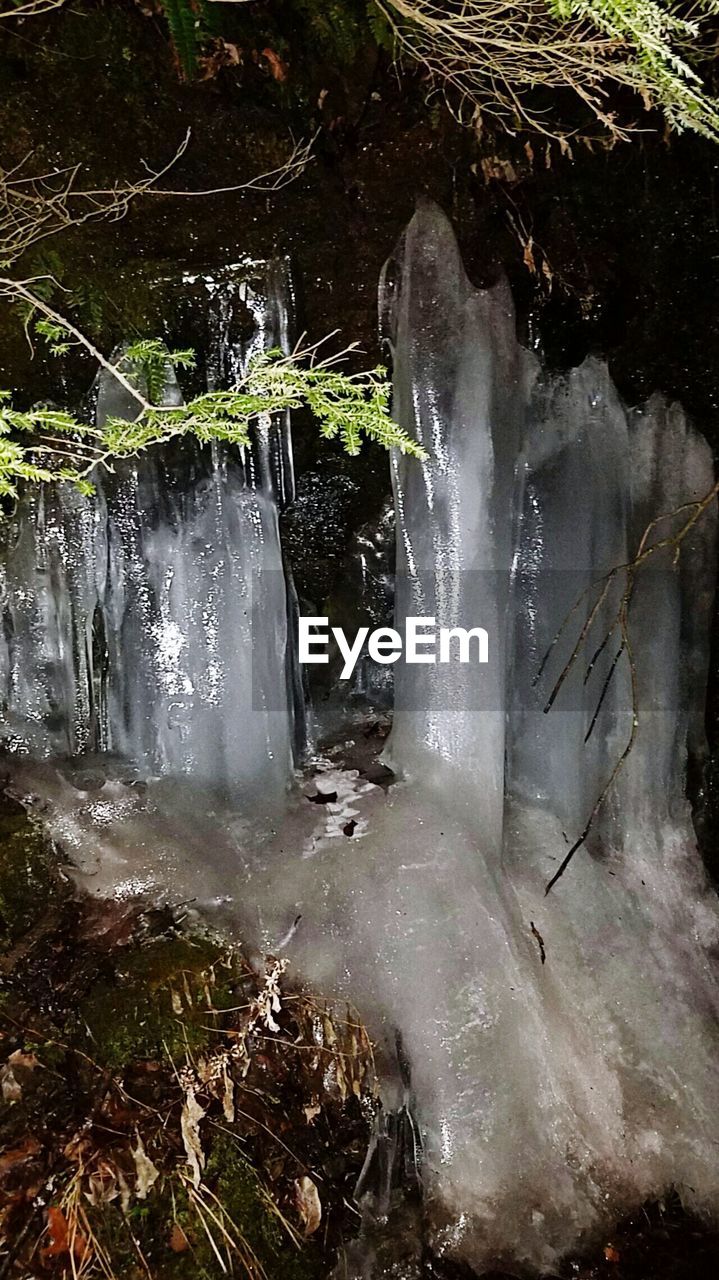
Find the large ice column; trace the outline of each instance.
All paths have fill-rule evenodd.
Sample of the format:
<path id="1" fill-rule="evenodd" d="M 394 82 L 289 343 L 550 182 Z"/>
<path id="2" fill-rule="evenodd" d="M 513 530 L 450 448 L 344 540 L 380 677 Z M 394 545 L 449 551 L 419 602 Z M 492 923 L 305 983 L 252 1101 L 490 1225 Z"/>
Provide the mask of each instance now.
<path id="1" fill-rule="evenodd" d="M 474 290 L 467 279 L 450 225 L 435 206 L 421 205 L 408 227 L 396 258 L 386 268 L 381 288 L 381 313 L 394 356 L 394 415 L 429 452 L 425 462 L 395 456 L 392 463 L 397 519 L 397 618 L 433 617 L 438 627 L 484 628 L 489 634 L 489 662 L 486 667 L 453 663 L 442 666 L 398 665 L 395 684 L 395 718 L 387 759 L 405 775 L 446 782 L 447 775 L 472 777 L 484 799 L 481 818 L 499 840 L 503 792 L 506 589 L 509 579 L 515 465 L 528 390 L 535 373 L 534 360 L 516 344 L 511 298 L 505 281 L 489 291 Z"/>
<path id="2" fill-rule="evenodd" d="M 10 751 L 37 756 L 108 750 L 122 757 L 145 774 L 190 774 L 221 789 L 275 792 L 289 780 L 292 757 L 287 678 L 287 605 L 275 505 L 266 495 L 245 488 L 240 480 L 219 487 L 211 476 L 186 499 L 183 516 L 173 521 L 149 505 L 153 463 L 130 468 L 107 498 L 83 499 L 70 491 L 41 495 L 22 504 L 16 521 L 17 539 L 3 566 L 5 630 L 3 635 L 4 737 Z"/>
<path id="3" fill-rule="evenodd" d="M 573 839 L 580 832 L 631 726 L 626 664 L 614 664 L 621 637 L 616 626 L 607 643 L 602 643 L 617 614 L 625 583 L 618 578 L 602 601 L 601 575 L 626 562 L 630 473 L 628 420 L 604 364 L 590 358 L 564 376 L 539 381 L 528 410 L 518 474 L 517 542 L 513 569 L 511 678 L 508 685 L 509 744 L 509 788 L 527 801 L 547 803 L 566 822 Z M 597 613 L 581 652 L 574 653 L 578 638 L 594 607 Z M 546 709 L 559 684 L 550 714 Z M 593 721 L 600 702 L 601 717 Z"/>
<path id="4" fill-rule="evenodd" d="M 516 799 L 546 805 L 564 821 L 570 843 L 584 830 L 595 803 L 630 739 L 633 744 L 610 801 L 592 823 L 592 838 L 621 845 L 634 818 L 662 823 L 685 812 L 684 786 L 688 751 L 699 758 L 703 750 L 703 705 L 708 655 L 707 635 L 713 589 L 715 516 L 710 509 L 682 543 L 678 557 L 673 544 L 654 553 L 634 575 L 623 567 L 642 549 L 679 531 L 692 512 L 690 504 L 712 489 L 713 469 L 709 447 L 687 423 L 682 410 L 656 396 L 642 409 L 626 412 L 603 363 L 590 358 L 565 376 L 543 379 L 532 398 L 519 470 L 519 521 L 513 580 L 511 677 L 508 689 L 508 789 Z M 626 638 L 622 631 L 622 602 L 628 599 Z"/>
<path id="5" fill-rule="evenodd" d="M 688 751 L 700 754 L 714 563 L 715 517 L 710 509 L 676 556 L 673 546 L 657 553 L 631 578 L 623 568 L 639 550 L 677 530 L 714 483 L 708 445 L 688 426 L 681 410 L 655 397 L 641 411 L 625 412 L 602 365 L 589 360 L 565 379 L 550 381 L 533 407 L 525 450 L 524 493 L 515 584 L 515 657 L 511 685 L 510 801 L 503 860 L 522 920 L 540 934 L 547 952 L 541 978 L 524 996 L 539 1011 L 535 1043 L 549 1088 L 537 1092 L 537 1170 L 571 1166 L 572 1176 L 540 1210 L 548 1224 L 563 1198 L 568 1229 L 578 1237 L 604 1218 L 676 1184 L 686 1200 L 716 1215 L 719 1203 L 715 1173 L 719 988 L 714 957 L 719 928 L 716 898 L 703 873 L 685 794 Z M 543 889 L 587 823 L 598 798 L 630 743 L 631 748 L 587 837 L 548 898 Z M 551 711 L 543 714 L 549 692 L 563 671 L 568 673 Z M 623 600 L 627 603 L 627 648 L 616 620 Z M 557 634 L 538 686 L 531 684 Z M 593 612 L 607 583 L 607 599 Z"/>
<path id="6" fill-rule="evenodd" d="M 264 494 L 245 488 L 240 480 L 212 475 L 185 497 L 180 518 L 147 525 L 143 519 L 140 481 L 136 473 L 124 478 L 110 507 L 111 590 L 104 607 L 108 668 L 107 695 L 108 747 L 150 770 L 168 774 L 185 773 L 223 789 L 275 793 L 288 780 L 292 756 L 286 675 L 288 635 L 285 587 L 275 504 Z"/>
<path id="7" fill-rule="evenodd" d="M 606 597 L 553 710 L 544 715 L 549 689 L 532 683 L 555 634 L 563 636 L 541 678 L 552 687 L 592 609 L 585 597 L 563 632 L 562 623 L 578 594 L 628 557 L 649 522 L 674 505 L 692 501 L 712 485 L 709 452 L 676 411 L 654 400 L 641 415 L 627 415 L 602 364 L 591 360 L 568 376 L 535 382 L 515 339 L 502 290 L 473 294 L 462 273 L 450 229 L 438 211 L 424 209 L 410 225 L 390 306 L 398 417 L 431 452 L 428 462 L 399 461 L 394 476 L 399 529 L 397 627 L 402 630 L 408 613 L 435 612 L 466 627 L 480 620 L 501 641 L 507 592 L 503 578 L 486 571 L 514 564 L 507 647 L 513 655 L 510 669 L 495 668 L 487 702 L 476 697 L 476 669 L 407 668 L 397 671 L 401 693 L 390 754 L 410 780 L 394 788 L 361 838 L 362 866 L 333 858 L 333 940 L 358 994 L 399 1029 L 410 1066 L 424 1148 L 423 1176 L 436 1248 L 478 1268 L 521 1260 L 544 1268 L 621 1212 L 675 1184 L 697 1206 L 718 1211 L 719 1084 L 715 1068 L 719 987 L 712 956 L 719 934 L 717 903 L 704 878 L 683 793 L 688 737 L 698 741 L 706 661 L 713 533 L 710 522 L 675 567 L 671 557 L 637 582 L 630 634 L 638 703 L 633 709 L 626 654 L 607 683 L 617 645 L 612 623 L 622 590 Z M 548 898 L 544 891 L 627 742 L 635 709 L 639 725 L 634 750 L 591 836 Z M 509 775 L 505 770 L 504 736 L 493 698 L 508 710 Z M 508 782 L 510 792 L 500 848 L 498 815 Z M 311 966 L 309 933 L 301 957 Z"/>

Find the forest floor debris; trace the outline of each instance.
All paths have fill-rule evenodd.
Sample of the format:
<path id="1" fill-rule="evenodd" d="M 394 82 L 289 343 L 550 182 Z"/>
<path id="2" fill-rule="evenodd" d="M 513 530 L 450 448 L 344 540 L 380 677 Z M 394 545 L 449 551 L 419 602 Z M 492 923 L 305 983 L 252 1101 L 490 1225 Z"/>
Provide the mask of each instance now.
<path id="1" fill-rule="evenodd" d="M 226 1275 L 257 1280 L 325 1280 L 361 1225 L 353 1194 L 365 1160 L 379 1103 L 372 1042 L 354 1010 L 339 1011 L 294 986 L 283 961 L 270 956 L 260 974 L 240 952 L 187 924 L 185 908 L 173 912 L 142 899 L 115 901 L 84 896 L 65 873 L 58 854 L 20 807 L 6 801 L 0 811 L 0 1280 L 219 1280 Z M 677 1193 L 637 1210 L 591 1250 L 565 1262 L 553 1280 L 713 1280 L 719 1255 L 719 1232 L 687 1214 Z M 415 1186 L 406 1190 L 425 1280 L 470 1280 L 422 1250 L 422 1206 Z"/>
<path id="2" fill-rule="evenodd" d="M 260 975 L 239 951 L 181 924 L 171 910 L 157 910 L 145 901 L 96 901 L 79 895 L 35 826 L 18 809 L 5 813 L 0 849 L 0 981 L 0 1276 L 157 1278 L 233 1276 L 290 1280 L 326 1275 L 337 1248 L 359 1223 L 351 1195 L 364 1158 L 377 1098 L 372 1044 L 354 1010 L 340 1011 L 289 986 L 284 962 L 270 958 Z"/>

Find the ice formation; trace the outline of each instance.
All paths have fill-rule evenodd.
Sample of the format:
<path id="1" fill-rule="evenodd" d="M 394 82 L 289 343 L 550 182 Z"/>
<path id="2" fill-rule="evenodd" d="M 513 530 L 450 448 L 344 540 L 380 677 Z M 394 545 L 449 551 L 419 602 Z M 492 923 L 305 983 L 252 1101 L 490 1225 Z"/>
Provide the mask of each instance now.
<path id="1" fill-rule="evenodd" d="M 210 458 L 187 448 L 159 461 L 152 455 L 99 479 L 97 496 L 87 499 L 67 485 L 25 496 L 4 530 L 6 541 L 0 584 L 3 619 L 0 656 L 4 743 L 11 752 L 40 756 L 109 751 L 133 765 L 142 774 L 187 774 L 223 790 L 282 794 L 291 772 L 293 735 L 292 661 L 288 651 L 288 598 L 278 534 L 278 503 L 291 496 L 291 454 L 287 422 L 272 422 L 242 459 L 216 450 Z M 205 280 L 211 339 L 206 379 L 211 386 L 236 374 L 253 350 L 286 342 L 286 283 L 272 270 L 264 294 L 243 279 Z M 134 401 L 108 373 L 101 374 L 97 391 L 97 419 L 135 416 Z M 240 303 L 252 311 L 254 326 L 249 342 L 231 341 L 232 309 Z M 180 389 L 172 378 L 166 389 L 166 402 L 179 403 Z"/>
<path id="2" fill-rule="evenodd" d="M 624 588 L 609 592 L 580 663 L 572 667 L 550 715 L 543 712 L 552 684 L 565 665 L 589 605 L 563 636 L 539 685 L 533 683 L 544 654 L 579 590 L 628 558 L 649 520 L 709 491 L 714 479 L 709 451 L 678 410 L 655 397 L 640 414 L 623 409 L 603 364 L 591 360 L 562 378 L 542 377 L 537 363 L 518 346 L 506 285 L 478 293 L 465 277 L 451 228 L 439 212 L 427 207 L 417 213 L 383 282 L 383 313 L 394 351 L 396 413 L 431 452 L 427 463 L 398 457 L 393 465 L 398 543 L 397 627 L 407 615 L 434 615 L 442 625 L 485 625 L 496 640 L 490 667 L 397 667 L 395 722 L 386 756 L 404 779 L 384 796 L 369 788 L 355 800 L 362 827 L 349 843 L 328 824 L 283 870 L 280 895 L 272 856 L 262 857 L 249 873 L 267 939 L 283 937 L 291 916 L 302 918 L 286 947 L 294 964 L 323 986 L 340 981 L 391 1042 L 397 1032 L 410 1068 L 429 1231 L 435 1250 L 481 1269 L 493 1264 L 548 1266 L 630 1206 L 677 1184 L 687 1201 L 713 1213 L 718 1207 L 719 1078 L 716 1069 L 719 992 L 713 954 L 719 933 L 716 898 L 705 882 L 683 789 L 688 749 L 698 753 L 713 569 L 713 516 L 698 528 L 675 568 L 669 552 L 638 576 L 630 614 L 639 726 L 633 751 L 587 842 L 548 897 L 544 889 L 582 827 L 631 731 L 632 710 L 626 661 L 618 663 L 591 736 L 584 742 L 617 649 L 616 632 L 595 658 Z M 364 1240 L 357 1275 L 384 1275 L 368 1258 Z"/>
<path id="3" fill-rule="evenodd" d="M 586 599 L 557 646 L 537 688 L 532 686 L 544 655 L 580 591 L 635 551 L 648 521 L 708 492 L 714 481 L 709 450 L 676 409 L 655 398 L 640 413 L 623 410 L 604 365 L 592 359 L 563 378 L 545 378 L 517 343 L 505 285 L 477 293 L 466 280 L 451 229 L 437 209 L 420 209 L 385 280 L 385 312 L 393 344 L 399 420 L 432 451 L 421 469 L 400 458 L 394 468 L 398 529 L 398 608 L 468 625 L 493 614 L 498 654 L 488 688 L 482 668 L 404 668 L 397 676 L 399 702 L 388 755 L 410 780 L 392 794 L 381 827 L 375 883 L 364 876 L 365 904 L 352 899 L 354 920 L 372 919 L 380 947 L 376 986 L 387 968 L 388 1015 L 401 1027 L 424 1131 L 426 1184 L 449 1221 L 435 1232 L 439 1246 L 477 1266 L 505 1257 L 545 1266 L 618 1208 L 678 1184 L 687 1199 L 714 1212 L 719 1207 L 716 1030 L 719 990 L 713 959 L 719 915 L 703 875 L 684 791 L 687 752 L 699 750 L 713 569 L 713 516 L 700 525 L 676 568 L 670 550 L 638 576 L 628 627 L 636 676 L 637 736 L 622 773 L 587 842 L 548 897 L 544 888 L 584 824 L 631 732 L 632 711 L 627 660 L 618 663 L 593 731 L 585 742 L 619 642 L 617 631 L 601 649 L 625 586 L 619 576 L 549 714 L 542 710 L 590 609 Z"/>
<path id="4" fill-rule="evenodd" d="M 387 1106 L 406 1102 L 409 1090 L 428 1230 L 435 1251 L 483 1270 L 492 1264 L 548 1266 L 632 1206 L 677 1185 L 688 1203 L 718 1212 L 717 903 L 704 878 L 684 791 L 688 754 L 702 753 L 702 717 L 712 591 L 714 516 L 697 523 L 676 565 L 669 552 L 637 574 L 628 627 L 636 683 L 637 740 L 585 843 L 548 896 L 545 891 L 620 755 L 633 723 L 628 658 L 613 626 L 625 579 L 613 580 L 579 660 L 572 665 L 549 714 L 543 712 L 590 608 L 565 616 L 581 590 L 623 561 L 637 546 L 647 522 L 706 492 L 714 480 L 708 448 L 680 412 L 656 397 L 641 411 L 626 411 L 603 364 L 590 360 L 563 377 L 546 376 L 516 341 L 512 307 L 506 285 L 478 292 L 467 281 L 450 226 L 434 207 L 420 208 L 383 278 L 381 312 L 394 355 L 395 413 L 428 447 L 430 459 L 393 462 L 398 537 L 397 626 L 410 614 L 435 615 L 439 625 L 484 626 L 495 640 L 488 667 L 399 667 L 394 726 L 387 755 L 401 779 L 386 792 L 347 773 L 325 776 L 338 800 L 327 805 L 308 805 L 300 795 L 273 836 L 255 838 L 241 803 L 231 813 L 180 792 L 141 796 L 118 780 L 90 793 L 51 771 L 20 772 L 18 787 L 44 796 L 44 818 L 102 888 L 171 883 L 173 895 L 224 903 L 225 915 L 259 951 L 281 952 L 322 990 L 346 994 L 362 1009 L 383 1048 L 382 1061 L 393 1058 L 399 1039 L 412 1081 L 387 1087 Z M 271 572 L 254 641 L 273 668 L 260 673 L 260 693 L 267 697 L 281 667 L 285 627 L 274 516 L 266 498 L 215 475 L 166 522 L 164 492 L 123 504 L 126 546 L 142 549 L 101 563 L 114 565 L 116 613 L 102 609 L 103 626 L 111 635 L 119 617 L 140 618 L 141 589 L 151 569 L 159 613 L 165 572 L 177 593 L 172 615 L 193 647 L 178 644 L 163 667 L 151 625 L 137 652 L 147 654 L 165 742 L 170 702 L 163 673 L 196 684 L 202 667 L 188 667 L 189 653 L 208 653 L 207 626 L 245 635 L 241 599 L 214 577 L 221 549 L 235 588 L 245 583 L 253 555 Z M 107 599 L 96 534 L 85 507 L 73 515 L 72 573 L 81 587 L 43 576 L 36 566 L 40 512 L 20 525 L 20 539 L 6 565 L 13 632 L 56 646 L 43 657 L 11 669 L 12 714 L 33 711 L 59 678 L 50 726 L 44 709 L 26 749 L 48 750 L 48 733 L 67 734 L 68 707 L 75 724 L 71 604 Z M 174 759 L 200 779 L 217 767 L 211 744 L 214 702 L 173 741 Z M 290 735 L 288 708 L 257 712 L 256 775 L 273 777 L 268 751 L 286 760 Z M 366 1235 L 346 1276 L 416 1276 L 395 1257 L 394 1271 L 375 1258 Z M 138 705 L 139 693 L 118 700 L 108 718 L 116 736 L 123 724 L 119 706 Z M 246 768 L 244 751 L 224 756 L 226 770 Z M 145 658 L 121 678 L 141 683 Z M 221 716 L 235 726 L 228 685 Z M 136 738 L 110 740 L 116 750 L 134 750 Z M 543 655 L 561 632 L 538 681 Z"/>

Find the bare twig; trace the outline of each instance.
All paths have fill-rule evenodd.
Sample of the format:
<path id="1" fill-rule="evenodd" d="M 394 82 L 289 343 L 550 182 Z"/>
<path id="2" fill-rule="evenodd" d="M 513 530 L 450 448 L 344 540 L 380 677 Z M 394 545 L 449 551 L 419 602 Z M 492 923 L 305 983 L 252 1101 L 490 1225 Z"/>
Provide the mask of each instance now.
<path id="1" fill-rule="evenodd" d="M 141 196 L 159 196 L 169 198 L 192 198 L 243 192 L 276 193 L 298 178 L 311 162 L 317 134 L 293 144 L 289 155 L 284 162 L 243 182 L 227 186 L 192 190 L 168 189 L 159 185 L 167 173 L 177 164 L 188 148 L 191 134 L 189 128 L 169 161 L 158 170 L 147 168 L 147 176 L 134 183 L 118 184 L 106 189 L 87 189 L 77 186 L 80 166 L 76 165 L 32 176 L 24 176 L 24 169 L 30 159 L 30 154 L 11 169 L 0 169 L 0 267 L 8 267 L 35 245 L 67 229 L 98 220 L 118 221 L 125 217 L 132 203 Z"/>
<path id="2" fill-rule="evenodd" d="M 8 9 L 0 9 L 0 21 L 9 19 L 26 17 L 39 16 L 46 13 L 64 6 L 67 0 L 26 0 L 26 2 Z"/>
<path id="3" fill-rule="evenodd" d="M 157 171 L 148 170 L 147 176 L 134 184 L 118 184 L 107 190 L 82 189 L 76 186 L 80 169 L 79 165 L 30 176 L 22 176 L 31 153 L 10 170 L 0 169 L 0 264 L 7 268 L 34 245 L 71 227 L 101 219 L 119 220 L 125 216 L 133 200 L 151 190 L 180 159 L 188 147 L 191 135 L 189 128 L 170 160 Z"/>
<path id="4" fill-rule="evenodd" d="M 256 176 L 243 183 L 206 189 L 190 190 L 170 190 L 154 187 L 144 190 L 147 195 L 188 198 L 245 191 L 254 191 L 270 193 L 278 191 L 291 183 L 304 172 L 313 157 L 313 148 L 320 131 L 318 129 L 311 138 L 294 144 L 290 155 L 281 165 Z"/>
<path id="5" fill-rule="evenodd" d="M 710 13 L 710 7 L 695 6 L 692 28 L 668 7 L 656 4 L 644 23 L 612 21 L 602 13 L 600 5 L 562 20 L 545 0 L 465 0 L 450 5 L 439 0 L 375 0 L 393 31 L 398 48 L 425 65 L 458 117 L 479 125 L 484 114 L 497 118 L 510 129 L 529 128 L 568 147 L 567 138 L 579 132 L 561 130 L 551 116 L 534 107 L 530 93 L 537 88 L 574 91 L 592 114 L 609 142 L 625 139 L 637 131 L 634 124 L 622 126 L 609 106 L 611 86 L 625 86 L 662 106 L 671 126 L 694 128 L 714 138 L 719 137 L 719 117 L 714 103 L 703 95 L 702 86 L 685 55 L 687 43 L 699 44 L 698 21 Z"/>
<path id="6" fill-rule="evenodd" d="M 619 606 L 590 662 L 584 679 L 585 683 L 599 655 L 604 649 L 615 631 L 619 630 L 620 644 L 606 677 L 585 740 L 585 744 L 593 732 L 608 690 L 622 656 L 626 657 L 630 679 L 631 728 L 626 743 L 594 803 L 582 832 L 569 849 L 544 890 L 547 895 L 565 872 L 576 853 L 586 841 L 601 810 L 635 744 L 639 726 L 638 688 L 636 667 L 629 632 L 629 615 L 638 570 L 660 551 L 671 550 L 673 568 L 678 564 L 683 544 L 697 523 L 719 495 L 719 479 L 701 498 L 683 504 L 655 518 L 646 526 L 632 560 L 614 567 L 583 591 L 569 610 L 542 660 L 539 675 L 544 671 L 548 658 L 580 606 L 597 588 L 601 590 L 560 673 L 544 709 L 546 713 L 550 711 L 565 680 L 575 665 L 613 583 L 625 574 L 624 587 Z M 667 521 L 675 520 L 682 515 L 686 517 L 682 525 L 674 532 L 650 542 L 651 534 Z"/>
<path id="7" fill-rule="evenodd" d="M 27 284 L 32 282 L 17 281 L 7 277 L 0 276 L 0 296 L 6 296 L 24 301 L 47 318 L 60 326 L 68 333 L 108 372 L 116 379 L 138 404 L 138 416 L 154 407 L 128 379 L 117 365 L 108 360 L 103 354 L 80 330 L 43 300 L 27 288 Z"/>

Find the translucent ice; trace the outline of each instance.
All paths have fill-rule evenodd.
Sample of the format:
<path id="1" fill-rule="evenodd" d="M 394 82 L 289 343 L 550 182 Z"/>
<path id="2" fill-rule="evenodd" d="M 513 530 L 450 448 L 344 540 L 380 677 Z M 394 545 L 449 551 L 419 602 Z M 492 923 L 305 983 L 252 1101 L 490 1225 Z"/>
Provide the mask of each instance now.
<path id="1" fill-rule="evenodd" d="M 585 597 L 564 633 L 561 624 L 580 593 L 635 551 L 647 522 L 709 491 L 714 480 L 709 451 L 677 410 L 654 398 L 642 413 L 626 414 L 603 365 L 591 360 L 565 378 L 541 379 L 516 344 L 505 286 L 476 294 L 466 282 L 450 227 L 439 211 L 423 207 L 410 224 L 395 264 L 391 320 L 399 419 L 428 445 L 432 455 L 419 471 L 408 458 L 396 461 L 394 476 L 401 538 L 398 565 L 399 614 L 416 610 L 424 568 L 434 569 L 438 592 L 448 580 L 461 626 L 492 618 L 499 652 L 489 699 L 478 699 L 477 684 L 488 673 L 466 667 L 453 679 L 436 668 L 407 667 L 389 758 L 414 781 L 394 791 L 374 837 L 378 867 L 353 890 L 354 929 L 384 913 L 369 981 L 388 996 L 408 1054 L 424 1133 L 427 1194 L 436 1197 L 435 1236 L 439 1247 L 480 1267 L 499 1257 L 545 1265 L 620 1207 L 678 1184 L 688 1199 L 715 1212 L 719 1203 L 715 1155 L 719 1138 L 716 1019 L 719 987 L 712 959 L 719 921 L 714 895 L 705 883 L 683 790 L 688 750 L 698 751 L 712 574 L 713 514 L 705 518 L 676 566 L 672 548 L 637 579 L 628 628 L 636 691 L 633 708 L 628 655 L 617 662 L 592 733 L 587 737 L 621 637 L 611 626 L 627 580 L 618 575 L 549 715 L 542 711 L 597 595 Z M 635 709 L 638 723 L 633 749 L 592 834 L 550 896 L 544 888 L 578 834 L 629 738 Z M 497 688 L 506 717 L 506 755 L 494 700 Z M 542 658 L 558 631 L 562 638 L 537 684 Z M 511 572 L 507 626 L 503 574 Z M 661 536 L 682 522 L 660 524 Z"/>
<path id="2" fill-rule="evenodd" d="M 148 458 L 120 467 L 115 477 L 98 477 L 98 494 L 88 500 L 66 485 L 24 496 L 11 521 L 5 522 L 0 591 L 3 617 L 0 658 L 4 742 L 9 751 L 36 756 L 102 751 L 116 754 L 142 774 L 189 774 L 222 792 L 280 797 L 291 776 L 295 710 L 288 619 L 292 604 L 279 545 L 277 501 L 291 494 L 291 453 L 286 423 L 271 423 L 242 459 L 229 452 L 176 450 L 173 458 Z M 286 312 L 280 282 L 274 282 L 265 301 L 245 287 L 240 302 L 251 303 L 256 326 L 253 349 L 286 340 Z M 207 304 L 215 321 L 214 378 L 232 356 L 236 366 L 247 352 L 228 350 L 229 312 L 237 291 L 229 286 L 212 290 Z M 136 404 L 110 374 L 103 373 L 98 384 L 97 419 L 135 416 Z M 166 403 L 182 402 L 174 376 L 166 388 Z"/>

